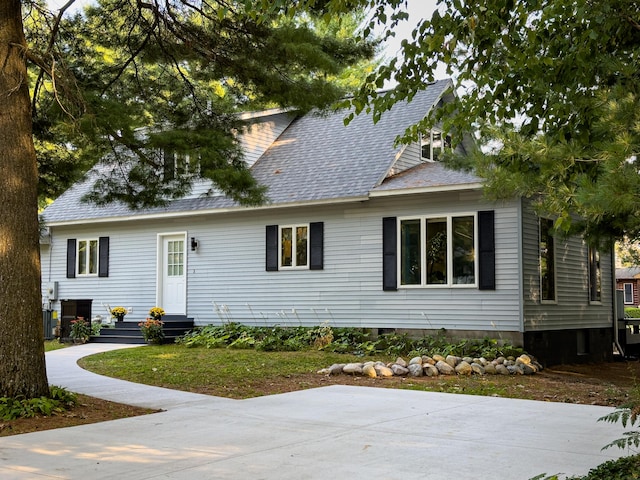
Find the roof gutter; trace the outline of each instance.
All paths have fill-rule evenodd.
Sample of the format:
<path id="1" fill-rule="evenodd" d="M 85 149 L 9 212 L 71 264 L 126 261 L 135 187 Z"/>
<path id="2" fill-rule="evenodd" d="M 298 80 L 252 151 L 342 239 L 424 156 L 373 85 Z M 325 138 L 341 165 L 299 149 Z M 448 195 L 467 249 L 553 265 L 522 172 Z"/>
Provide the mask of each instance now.
<path id="1" fill-rule="evenodd" d="M 219 214 L 270 210 L 301 207 L 321 206 L 351 203 L 358 203 L 369 200 L 369 196 L 360 196 L 356 197 L 346 197 L 324 200 L 271 204 L 254 207 L 248 207 L 238 206 L 222 208 L 215 208 L 200 210 L 186 210 L 167 212 L 161 212 L 146 214 L 136 214 L 125 216 L 104 217 L 89 219 L 83 219 L 56 221 L 47 222 L 45 218 L 45 223 L 47 227 L 53 227 L 121 222 L 147 220 L 166 219 Z"/>
<path id="2" fill-rule="evenodd" d="M 421 194 L 428 193 L 436 193 L 458 191 L 478 190 L 483 188 L 483 184 L 479 182 L 474 183 L 453 185 L 445 185 L 421 187 L 396 189 L 384 190 L 375 190 L 370 193 L 370 197 L 374 198 L 405 195 Z"/>

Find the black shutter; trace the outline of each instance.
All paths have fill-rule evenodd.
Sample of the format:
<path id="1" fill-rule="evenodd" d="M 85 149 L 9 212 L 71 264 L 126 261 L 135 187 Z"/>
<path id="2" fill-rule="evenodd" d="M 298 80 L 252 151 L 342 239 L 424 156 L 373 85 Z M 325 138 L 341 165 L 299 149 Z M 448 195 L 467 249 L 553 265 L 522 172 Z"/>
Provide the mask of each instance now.
<path id="1" fill-rule="evenodd" d="M 266 225 L 266 271 L 278 271 L 278 225 Z"/>
<path id="2" fill-rule="evenodd" d="M 494 211 L 479 211 L 478 216 L 479 248 L 479 290 L 495 290 L 495 244 L 494 221 Z"/>
<path id="3" fill-rule="evenodd" d="M 109 237 L 99 237 L 99 266 L 98 277 L 109 277 Z"/>
<path id="4" fill-rule="evenodd" d="M 383 220 L 383 290 L 388 291 L 393 291 L 397 290 L 397 225 L 396 217 L 385 217 Z"/>
<path id="5" fill-rule="evenodd" d="M 67 267 L 66 278 L 75 278 L 76 274 L 75 275 L 76 257 L 76 239 L 67 239 Z"/>
<path id="6" fill-rule="evenodd" d="M 323 270 L 323 222 L 315 222 L 310 224 L 310 270 Z"/>

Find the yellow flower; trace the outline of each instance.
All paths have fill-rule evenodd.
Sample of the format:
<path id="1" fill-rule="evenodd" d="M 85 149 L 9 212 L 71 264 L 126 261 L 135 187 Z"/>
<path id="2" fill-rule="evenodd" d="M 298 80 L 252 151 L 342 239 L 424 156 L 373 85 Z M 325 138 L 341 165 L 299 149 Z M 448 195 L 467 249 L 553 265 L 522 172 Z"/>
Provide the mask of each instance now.
<path id="1" fill-rule="evenodd" d="M 127 309 L 121 306 L 118 306 L 111 309 L 111 315 L 115 317 L 120 316 L 126 315 L 127 313 Z"/>
<path id="2" fill-rule="evenodd" d="M 158 318 L 162 317 L 165 313 L 164 309 L 160 308 L 162 307 L 152 307 L 149 311 L 149 316 L 153 318 Z"/>

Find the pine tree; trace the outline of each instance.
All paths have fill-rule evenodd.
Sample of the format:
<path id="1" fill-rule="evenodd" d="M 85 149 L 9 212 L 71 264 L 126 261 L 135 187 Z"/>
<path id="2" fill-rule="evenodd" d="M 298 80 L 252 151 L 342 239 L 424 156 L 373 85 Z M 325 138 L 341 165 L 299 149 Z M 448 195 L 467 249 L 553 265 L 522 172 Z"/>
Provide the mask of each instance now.
<path id="1" fill-rule="evenodd" d="M 0 2 L 0 136 L 0 215 L 2 222 L 0 246 L 0 396 L 40 396 L 48 393 L 42 338 L 38 217 L 38 194 L 55 196 L 81 172 L 100 161 L 106 165 L 90 199 L 96 202 L 121 201 L 135 208 L 158 204 L 187 193 L 192 182 L 202 177 L 211 180 L 220 191 L 246 205 L 263 201 L 264 193 L 245 168 L 235 134 L 243 127 L 237 113 L 260 105 L 302 109 L 326 108 L 346 92 L 338 80 L 345 68 L 372 59 L 376 43 L 325 34 L 318 27 L 317 7 L 289 14 L 282 8 L 260 11 L 243 1 L 101 0 L 84 13 L 69 17 L 63 14 L 74 1 L 70 0 L 56 16 L 46 10 L 44 0 Z M 184 159 L 188 154 L 197 168 L 185 168 L 168 180 L 161 174 L 168 159 Z M 40 155 L 36 160 L 34 134 Z"/>

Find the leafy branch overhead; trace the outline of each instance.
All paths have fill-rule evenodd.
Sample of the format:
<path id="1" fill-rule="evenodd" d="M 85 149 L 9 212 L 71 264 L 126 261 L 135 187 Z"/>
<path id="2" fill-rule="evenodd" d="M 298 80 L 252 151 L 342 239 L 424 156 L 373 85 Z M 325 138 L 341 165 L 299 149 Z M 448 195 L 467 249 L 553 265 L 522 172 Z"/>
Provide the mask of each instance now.
<path id="1" fill-rule="evenodd" d="M 374 71 L 350 102 L 357 112 L 370 111 L 376 119 L 400 100 L 409 100 L 435 78 L 437 68 L 442 64 L 455 80 L 456 100 L 407 131 L 403 141 L 414 139 L 436 122 L 458 142 L 467 134 L 475 135 L 481 150 L 469 158 L 450 160 L 457 168 L 473 168 L 487 181 L 487 193 L 498 198 L 518 194 L 531 198 L 540 213 L 557 219 L 556 226 L 563 232 L 584 231 L 593 242 L 626 235 L 631 239 L 640 237 L 640 179 L 638 157 L 640 146 L 640 67 L 640 4 L 630 0 L 595 1 L 591 0 L 489 0 L 481 2 L 464 2 L 460 0 L 439 0 L 432 18 L 421 19 L 410 39 L 403 40 L 400 54 Z M 333 16 L 357 4 L 372 10 L 368 31 L 386 21 L 398 21 L 406 10 L 406 2 L 393 0 L 309 0 L 295 3 L 300 6 L 320 5 Z M 390 80 L 396 85 L 385 92 L 379 89 Z"/>
<path id="2" fill-rule="evenodd" d="M 265 200 L 265 193 L 244 166 L 236 135 L 244 126 L 236 114 L 241 111 L 266 107 L 289 107 L 306 111 L 315 107 L 326 108 L 343 96 L 361 72 L 351 68 L 372 63 L 377 42 L 353 39 L 353 32 L 362 14 L 355 11 L 336 27 L 324 21 L 311 8 L 287 16 L 283 9 L 273 9 L 257 19 L 242 1 L 233 2 L 101 0 L 76 16 L 50 14 L 39 1 L 24 6 L 25 27 L 29 44 L 28 57 L 33 78 L 33 113 L 36 138 L 42 143 L 40 166 L 45 179 L 41 194 L 55 196 L 101 158 L 111 166 L 102 172 L 90 199 L 98 203 L 122 201 L 133 207 L 145 207 L 184 195 L 198 178 L 208 178 L 221 191 L 243 204 L 255 204 Z M 166 156 L 183 159 L 188 155 L 193 169 L 166 177 Z M 72 146 L 74 164 L 67 147 Z"/>

